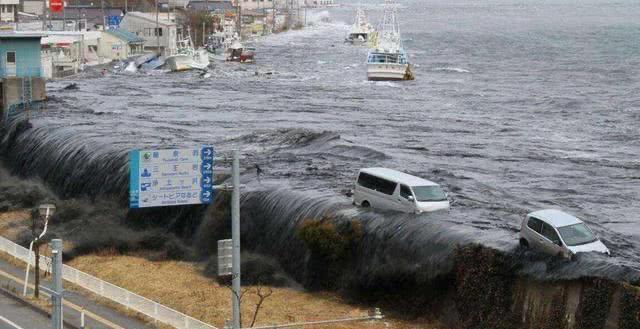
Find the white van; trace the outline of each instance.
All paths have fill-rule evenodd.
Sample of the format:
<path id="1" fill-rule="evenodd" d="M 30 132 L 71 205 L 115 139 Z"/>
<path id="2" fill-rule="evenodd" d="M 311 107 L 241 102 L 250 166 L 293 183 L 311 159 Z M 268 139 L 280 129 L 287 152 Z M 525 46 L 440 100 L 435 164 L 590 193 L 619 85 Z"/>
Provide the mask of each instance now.
<path id="1" fill-rule="evenodd" d="M 354 204 L 364 207 L 368 207 L 414 213 L 418 213 L 449 209 L 450 206 L 447 195 L 438 184 L 424 179 L 391 169 L 383 168 L 366 168 L 360 170 L 355 186 L 353 197 Z"/>

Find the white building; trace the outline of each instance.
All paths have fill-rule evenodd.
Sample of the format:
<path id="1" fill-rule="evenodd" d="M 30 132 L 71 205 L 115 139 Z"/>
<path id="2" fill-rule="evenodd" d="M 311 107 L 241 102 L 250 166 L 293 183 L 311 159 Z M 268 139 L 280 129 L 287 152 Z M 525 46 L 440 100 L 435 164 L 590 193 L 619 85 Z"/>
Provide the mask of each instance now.
<path id="1" fill-rule="evenodd" d="M 236 0 L 242 9 L 243 10 L 255 10 L 270 9 L 274 8 L 274 0 Z"/>
<path id="2" fill-rule="evenodd" d="M 305 0 L 306 6 L 311 7 L 329 7 L 336 6 L 336 4 L 335 0 Z"/>
<path id="3" fill-rule="evenodd" d="M 14 23 L 17 19 L 17 14 L 18 10 L 19 0 L 0 0 L 0 22 L 5 23 Z"/>
<path id="4" fill-rule="evenodd" d="M 156 16 L 154 13 L 132 12 L 128 12 L 121 21 L 120 27 L 133 33 L 145 40 L 144 45 L 145 50 L 161 51 L 164 54 L 171 54 L 176 52 L 177 48 L 177 26 L 172 17 L 165 13 L 159 14 L 158 24 L 156 28 Z"/>

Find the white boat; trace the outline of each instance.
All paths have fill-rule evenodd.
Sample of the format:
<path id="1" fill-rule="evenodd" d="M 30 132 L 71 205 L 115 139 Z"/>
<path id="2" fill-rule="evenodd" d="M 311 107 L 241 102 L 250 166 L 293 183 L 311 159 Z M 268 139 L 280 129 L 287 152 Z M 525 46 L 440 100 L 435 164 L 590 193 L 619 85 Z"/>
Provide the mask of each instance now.
<path id="1" fill-rule="evenodd" d="M 403 46 L 399 29 L 399 25 L 396 19 L 397 8 L 393 0 L 385 0 L 384 16 L 381 30 L 368 54 L 367 61 L 367 76 L 368 80 L 377 81 L 402 80 L 413 80 L 414 78 L 408 58 Z"/>
<path id="2" fill-rule="evenodd" d="M 346 42 L 355 43 L 365 43 L 369 41 L 371 34 L 375 32 L 375 30 L 372 25 L 368 21 L 365 12 L 360 7 L 356 11 L 356 16 L 354 24 L 351 27 L 346 39 Z"/>
<path id="3" fill-rule="evenodd" d="M 179 46 L 177 54 L 167 57 L 166 62 L 171 71 L 182 71 L 194 69 L 205 70 L 210 64 L 209 58 L 207 52 L 203 49 L 195 50 L 192 45 L 190 37 L 188 37 L 178 42 Z"/>

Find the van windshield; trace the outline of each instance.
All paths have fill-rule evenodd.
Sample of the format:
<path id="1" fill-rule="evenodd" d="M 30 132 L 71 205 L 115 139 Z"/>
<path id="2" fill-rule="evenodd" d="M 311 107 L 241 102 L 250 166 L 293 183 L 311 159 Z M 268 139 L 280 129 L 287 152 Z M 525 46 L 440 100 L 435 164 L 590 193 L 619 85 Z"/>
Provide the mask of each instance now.
<path id="1" fill-rule="evenodd" d="M 447 196 L 440 186 L 414 186 L 412 188 L 416 197 L 416 201 L 421 202 L 426 202 L 445 201 L 447 200 Z"/>
<path id="2" fill-rule="evenodd" d="M 572 225 L 558 228 L 558 230 L 564 241 L 567 246 L 574 246 L 581 245 L 593 242 L 597 240 L 589 228 L 582 223 Z"/>

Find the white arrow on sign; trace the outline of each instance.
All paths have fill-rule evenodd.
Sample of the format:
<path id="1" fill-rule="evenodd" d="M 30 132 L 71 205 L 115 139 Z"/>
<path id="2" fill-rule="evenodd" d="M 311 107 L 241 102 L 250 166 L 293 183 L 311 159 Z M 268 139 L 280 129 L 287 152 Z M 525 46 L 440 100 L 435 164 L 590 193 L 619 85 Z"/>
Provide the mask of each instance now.
<path id="1" fill-rule="evenodd" d="M 204 165 L 204 167 L 206 170 L 210 170 L 211 168 L 211 164 L 208 163 Z"/>
<path id="2" fill-rule="evenodd" d="M 211 150 L 210 149 L 206 149 L 205 152 L 206 155 L 209 156 L 211 155 Z"/>
<path id="3" fill-rule="evenodd" d="M 205 177 L 204 181 L 207 185 L 208 184 L 211 182 L 211 179 L 208 177 Z"/>
<path id="4" fill-rule="evenodd" d="M 202 194 L 207 198 L 211 195 L 209 191 L 206 191 Z"/>

